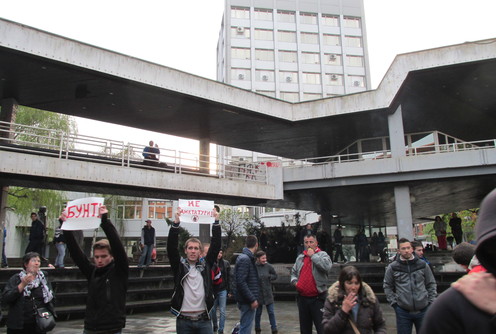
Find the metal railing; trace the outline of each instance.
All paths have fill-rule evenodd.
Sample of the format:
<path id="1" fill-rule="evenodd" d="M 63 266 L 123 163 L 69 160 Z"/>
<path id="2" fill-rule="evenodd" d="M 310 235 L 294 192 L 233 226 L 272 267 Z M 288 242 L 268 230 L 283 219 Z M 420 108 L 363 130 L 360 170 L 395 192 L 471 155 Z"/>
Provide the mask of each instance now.
<path id="1" fill-rule="evenodd" d="M 143 145 L 78 134 L 77 135 L 62 131 L 5 122 L 0 122 L 0 149 L 55 157 L 61 159 L 72 159 L 110 164 L 133 168 L 143 168 L 174 173 L 206 176 L 234 180 L 267 184 L 266 164 L 262 163 L 248 163 L 222 159 L 222 163 L 216 156 L 211 156 L 171 149 L 161 149 L 146 160 L 143 156 L 143 150 L 148 146 Z"/>
<path id="2" fill-rule="evenodd" d="M 379 151 L 376 151 L 353 153 L 302 159 L 287 159 L 283 158 L 270 162 L 274 165 L 277 165 L 286 168 L 293 168 L 320 165 L 334 163 L 342 163 L 377 160 L 388 159 L 392 157 L 390 150 L 383 150 Z M 492 149 L 496 148 L 496 139 L 487 139 L 489 140 L 484 140 L 468 142 L 460 142 L 434 145 L 434 144 L 415 147 L 405 147 L 406 156 L 418 156 L 434 154 L 439 154 L 477 150 Z"/>

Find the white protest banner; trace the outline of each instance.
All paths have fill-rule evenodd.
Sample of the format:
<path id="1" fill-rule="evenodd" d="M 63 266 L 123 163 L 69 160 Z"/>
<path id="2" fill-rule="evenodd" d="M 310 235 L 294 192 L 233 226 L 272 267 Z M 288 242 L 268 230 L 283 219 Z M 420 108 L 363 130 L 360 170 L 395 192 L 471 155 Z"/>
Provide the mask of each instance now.
<path id="1" fill-rule="evenodd" d="M 88 197 L 68 202 L 66 209 L 64 210 L 67 219 L 62 226 L 62 230 L 79 230 L 94 229 L 98 228 L 101 222 L 101 218 L 99 216 L 99 208 L 104 204 L 104 198 L 98 197 Z"/>
<path id="2" fill-rule="evenodd" d="M 183 200 L 179 199 L 180 217 L 180 221 L 184 223 L 206 223 L 210 224 L 215 222 L 214 214 L 214 201 L 198 200 Z"/>

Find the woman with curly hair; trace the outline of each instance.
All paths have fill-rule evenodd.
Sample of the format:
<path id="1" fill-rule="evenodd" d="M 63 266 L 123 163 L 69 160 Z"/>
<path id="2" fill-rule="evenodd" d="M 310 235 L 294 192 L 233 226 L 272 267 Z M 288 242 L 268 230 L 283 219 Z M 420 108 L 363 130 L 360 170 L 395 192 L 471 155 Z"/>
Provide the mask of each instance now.
<path id="1" fill-rule="evenodd" d="M 325 303 L 322 326 L 325 334 L 350 334 L 381 333 L 386 334 L 386 324 L 378 301 L 370 286 L 361 280 L 360 274 L 356 267 L 352 266 L 347 266 L 341 270 L 338 281 L 331 286 L 328 291 L 328 296 Z"/>

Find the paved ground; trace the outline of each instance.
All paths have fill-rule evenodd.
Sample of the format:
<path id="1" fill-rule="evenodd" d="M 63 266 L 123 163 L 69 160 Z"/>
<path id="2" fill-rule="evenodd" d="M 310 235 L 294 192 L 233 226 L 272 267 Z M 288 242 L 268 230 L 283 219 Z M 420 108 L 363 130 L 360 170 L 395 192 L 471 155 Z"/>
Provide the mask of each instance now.
<path id="1" fill-rule="evenodd" d="M 127 316 L 127 325 L 123 332 L 129 334 L 152 334 L 175 333 L 175 319 L 169 312 L 164 310 L 164 312 L 142 313 Z M 275 307 L 279 333 L 284 334 L 299 334 L 299 328 L 297 308 L 296 303 L 291 301 L 276 301 Z M 82 334 L 83 320 L 72 320 L 68 321 L 59 322 L 56 328 L 50 333 L 57 334 Z M 234 304 L 229 304 L 227 310 L 227 314 L 226 327 L 224 333 L 228 334 L 239 319 L 239 314 Z M 394 312 L 387 304 L 381 304 L 387 323 L 388 333 L 396 333 L 395 319 Z M 271 333 L 266 310 L 263 311 L 262 318 L 262 333 Z M 5 328 L 2 328 L 1 333 L 5 333 Z"/>

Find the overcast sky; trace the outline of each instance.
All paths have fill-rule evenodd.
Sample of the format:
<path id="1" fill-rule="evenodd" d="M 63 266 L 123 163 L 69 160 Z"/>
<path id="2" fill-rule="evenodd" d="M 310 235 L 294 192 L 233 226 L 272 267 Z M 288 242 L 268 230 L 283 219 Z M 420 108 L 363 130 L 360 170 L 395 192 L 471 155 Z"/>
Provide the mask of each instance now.
<path id="1" fill-rule="evenodd" d="M 216 48 L 224 7 L 224 0 L 88 0 L 81 2 L 62 0 L 17 0 L 1 2 L 0 17 L 97 46 L 215 80 L 216 68 Z M 496 37 L 496 27 L 494 16 L 496 12 L 496 0 L 420 0 L 414 1 L 392 0 L 364 0 L 372 88 L 376 88 L 397 54 Z M 145 143 L 150 139 L 155 139 L 162 147 L 195 146 L 194 142 L 177 141 L 171 137 L 147 132 L 133 132 L 133 140 L 129 139 L 129 131 L 120 127 L 112 133 L 112 139 Z M 79 122 L 80 134 L 101 133 L 103 126 L 92 122 Z"/>

